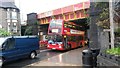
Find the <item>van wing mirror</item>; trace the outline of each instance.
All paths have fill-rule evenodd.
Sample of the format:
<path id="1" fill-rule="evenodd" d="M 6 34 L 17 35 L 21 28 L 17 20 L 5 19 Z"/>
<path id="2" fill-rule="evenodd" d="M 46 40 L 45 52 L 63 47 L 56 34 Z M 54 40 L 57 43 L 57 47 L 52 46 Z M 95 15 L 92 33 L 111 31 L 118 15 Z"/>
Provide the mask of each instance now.
<path id="1" fill-rule="evenodd" d="M 0 50 L 4 50 L 5 48 L 0 47 Z"/>

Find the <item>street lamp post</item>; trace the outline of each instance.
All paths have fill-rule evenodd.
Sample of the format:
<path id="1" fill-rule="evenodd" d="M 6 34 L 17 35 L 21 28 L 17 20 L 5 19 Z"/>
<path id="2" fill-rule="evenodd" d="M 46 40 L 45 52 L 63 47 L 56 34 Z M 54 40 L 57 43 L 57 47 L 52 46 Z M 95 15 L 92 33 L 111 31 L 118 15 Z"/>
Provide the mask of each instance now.
<path id="1" fill-rule="evenodd" d="M 113 3 L 112 5 L 113 1 L 111 0 L 109 0 L 109 10 L 110 16 L 109 14 L 110 22 L 110 29 L 111 41 L 111 48 L 114 48 L 114 30 L 113 17 L 113 5 L 112 7 Z"/>

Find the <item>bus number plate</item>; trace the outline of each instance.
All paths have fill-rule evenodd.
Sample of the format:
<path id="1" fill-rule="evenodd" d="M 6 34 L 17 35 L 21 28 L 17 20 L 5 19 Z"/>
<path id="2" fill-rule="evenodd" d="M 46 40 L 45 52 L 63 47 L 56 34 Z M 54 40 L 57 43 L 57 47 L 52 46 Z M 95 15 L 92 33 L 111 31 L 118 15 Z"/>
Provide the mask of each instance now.
<path id="1" fill-rule="evenodd" d="M 55 50 L 57 48 L 51 48 Z"/>

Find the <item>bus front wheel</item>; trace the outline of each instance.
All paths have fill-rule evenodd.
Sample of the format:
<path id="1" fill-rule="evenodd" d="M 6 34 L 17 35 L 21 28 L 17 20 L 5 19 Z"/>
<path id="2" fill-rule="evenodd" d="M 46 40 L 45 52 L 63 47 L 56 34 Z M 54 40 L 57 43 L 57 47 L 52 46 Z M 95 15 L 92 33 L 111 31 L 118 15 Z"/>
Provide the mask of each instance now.
<path id="1" fill-rule="evenodd" d="M 81 42 L 79 47 L 83 47 L 83 46 Z"/>
<path id="2" fill-rule="evenodd" d="M 71 45 L 69 43 L 67 49 L 70 50 L 71 49 Z"/>

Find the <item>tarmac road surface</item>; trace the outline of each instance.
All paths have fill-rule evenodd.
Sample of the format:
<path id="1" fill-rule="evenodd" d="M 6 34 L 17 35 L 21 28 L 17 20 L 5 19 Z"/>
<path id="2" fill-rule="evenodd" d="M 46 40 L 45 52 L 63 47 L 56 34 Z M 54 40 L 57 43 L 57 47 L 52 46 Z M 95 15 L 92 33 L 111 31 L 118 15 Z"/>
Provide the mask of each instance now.
<path id="1" fill-rule="evenodd" d="M 81 47 L 83 48 L 78 48 L 67 51 L 60 51 L 45 49 L 47 50 L 42 50 L 41 49 L 40 54 L 38 54 L 37 58 L 33 59 L 32 60 L 27 58 L 18 60 L 16 61 L 10 62 L 6 64 L 4 64 L 2 68 L 11 67 L 15 67 L 26 68 L 28 66 L 82 66 L 82 50 L 86 48 L 87 47 Z"/>

